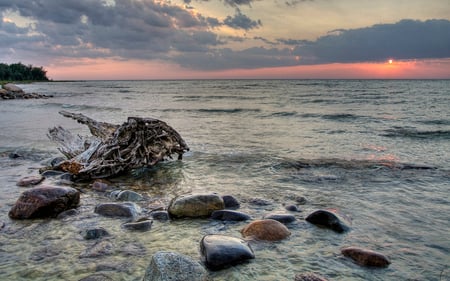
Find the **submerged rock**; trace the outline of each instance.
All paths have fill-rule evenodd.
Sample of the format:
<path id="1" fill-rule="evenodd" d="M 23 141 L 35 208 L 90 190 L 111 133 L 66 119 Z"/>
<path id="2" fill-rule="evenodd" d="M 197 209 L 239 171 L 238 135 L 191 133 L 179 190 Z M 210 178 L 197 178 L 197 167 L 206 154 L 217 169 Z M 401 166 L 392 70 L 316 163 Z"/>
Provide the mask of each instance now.
<path id="1" fill-rule="evenodd" d="M 298 208 L 298 206 L 292 204 L 290 205 L 285 206 L 285 208 L 287 211 L 296 212 L 301 212 L 301 210 L 302 209 Z"/>
<path id="2" fill-rule="evenodd" d="M 80 232 L 81 234 L 85 240 L 98 239 L 110 235 L 109 232 L 105 229 L 101 227 L 97 228 L 87 229 Z"/>
<path id="3" fill-rule="evenodd" d="M 30 176 L 24 177 L 19 180 L 16 185 L 19 186 L 24 187 L 28 186 L 37 185 L 43 181 L 46 178 L 40 175 L 36 175 L 38 176 Z"/>
<path id="4" fill-rule="evenodd" d="M 166 211 L 155 211 L 151 213 L 151 217 L 156 220 L 162 221 L 166 221 L 170 219 L 169 213 Z"/>
<path id="5" fill-rule="evenodd" d="M 356 247 L 348 247 L 341 249 L 341 253 L 345 256 L 350 258 L 358 264 L 363 266 L 376 267 L 388 267 L 391 262 L 386 256 L 378 252 L 367 249 Z"/>
<path id="6" fill-rule="evenodd" d="M 213 211 L 220 210 L 224 209 L 224 203 L 223 199 L 219 196 L 215 194 L 201 194 L 195 195 L 183 196 L 176 198 L 171 202 L 168 210 L 169 214 L 174 217 L 209 217 Z"/>
<path id="7" fill-rule="evenodd" d="M 79 258 L 93 258 L 108 255 L 110 255 L 114 253 L 114 247 L 112 243 L 108 241 L 104 240 L 99 242 L 98 242 L 93 245 L 87 249 L 82 253 L 79 256 Z"/>
<path id="8" fill-rule="evenodd" d="M 95 213 L 105 216 L 110 217 L 125 217 L 132 218 L 137 216 L 139 209 L 139 208 L 136 204 L 127 202 L 128 203 L 104 203 L 100 204 L 95 207 Z"/>
<path id="9" fill-rule="evenodd" d="M 136 192 L 129 190 L 125 190 L 118 192 L 115 197 L 116 197 L 116 200 L 125 201 L 139 201 L 143 200 L 143 196 L 140 194 Z"/>
<path id="10" fill-rule="evenodd" d="M 327 279 L 319 275 L 312 273 L 306 273 L 302 274 L 297 274 L 295 277 L 294 281 L 328 281 Z"/>
<path id="11" fill-rule="evenodd" d="M 250 216 L 244 213 L 232 210 L 217 210 L 219 211 L 215 211 L 211 214 L 211 218 L 213 219 L 225 221 L 241 221 L 250 220 L 251 218 Z"/>
<path id="12" fill-rule="evenodd" d="M 341 233 L 348 231 L 350 228 L 336 213 L 329 210 L 317 210 L 305 217 L 305 220 L 315 225 L 316 225 L 328 228 L 336 232 Z"/>
<path id="13" fill-rule="evenodd" d="M 13 219 L 23 219 L 40 218 L 55 217 L 62 212 L 74 208 L 78 206 L 80 198 L 80 194 L 79 191 L 73 188 L 69 187 L 40 186 L 24 191 L 15 204 L 9 212 L 9 217 Z"/>
<path id="14" fill-rule="evenodd" d="M 92 184 L 92 188 L 93 190 L 103 192 L 109 190 L 114 188 L 109 184 L 111 183 L 105 182 L 107 181 L 96 179 Z"/>
<path id="15" fill-rule="evenodd" d="M 212 234 L 213 235 L 207 235 L 203 237 L 200 243 L 200 250 L 206 266 L 212 270 L 219 270 L 234 265 L 242 263 L 250 259 L 254 259 L 255 257 L 253 251 L 246 241 L 242 240 L 242 239 L 229 236 Z"/>
<path id="16" fill-rule="evenodd" d="M 263 217 L 265 219 L 272 219 L 280 222 L 281 223 L 286 224 L 294 222 L 296 220 L 295 216 L 291 215 L 292 214 L 288 214 L 270 213 L 272 214 L 268 214 Z"/>
<path id="17" fill-rule="evenodd" d="M 104 274 L 100 273 L 96 273 L 83 278 L 78 281 L 113 281 L 115 280 L 111 278 Z"/>
<path id="18" fill-rule="evenodd" d="M 172 252 L 158 251 L 152 257 L 150 263 L 145 272 L 143 280 L 144 281 L 206 281 L 208 277 L 208 273 L 199 262 L 193 260 L 189 257 L 178 253 Z"/>
<path id="19" fill-rule="evenodd" d="M 285 225 L 275 220 L 269 219 L 264 219 L 262 220 L 257 220 L 252 222 L 241 230 L 243 237 L 254 238 L 252 239 L 271 241 L 276 241 L 284 239 L 290 236 L 290 232 Z"/>

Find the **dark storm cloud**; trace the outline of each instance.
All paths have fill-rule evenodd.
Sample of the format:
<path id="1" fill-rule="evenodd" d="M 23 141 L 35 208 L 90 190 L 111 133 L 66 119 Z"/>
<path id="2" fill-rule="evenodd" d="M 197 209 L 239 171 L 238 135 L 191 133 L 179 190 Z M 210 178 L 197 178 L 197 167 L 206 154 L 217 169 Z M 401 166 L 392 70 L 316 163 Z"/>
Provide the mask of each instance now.
<path id="1" fill-rule="evenodd" d="M 450 21 L 446 20 L 431 20 L 425 21 L 403 20 L 394 24 L 380 24 L 365 28 L 346 30 L 337 30 L 314 41 L 309 42 L 305 41 L 301 46 L 298 46 L 294 52 L 303 57 L 310 63 L 327 63 L 340 62 L 344 63 L 372 61 L 383 61 L 389 58 L 404 59 L 445 58 L 450 57 Z"/>
<path id="2" fill-rule="evenodd" d="M 228 17 L 224 20 L 223 24 L 232 28 L 239 29 L 248 30 L 256 28 L 262 26 L 262 22 L 259 20 L 253 20 L 247 16 L 243 14 L 238 10 L 236 10 L 236 14 L 232 17 L 233 16 L 226 16 Z"/>

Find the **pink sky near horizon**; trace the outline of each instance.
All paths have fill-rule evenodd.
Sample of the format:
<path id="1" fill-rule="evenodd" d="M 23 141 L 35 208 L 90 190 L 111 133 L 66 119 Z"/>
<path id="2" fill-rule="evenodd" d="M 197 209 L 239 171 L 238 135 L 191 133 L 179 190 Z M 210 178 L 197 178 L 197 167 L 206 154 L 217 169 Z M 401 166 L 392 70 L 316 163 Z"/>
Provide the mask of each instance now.
<path id="1" fill-rule="evenodd" d="M 216 71 L 200 71 L 184 69 L 174 64 L 169 64 L 161 62 L 130 60 L 86 59 L 75 63 L 67 62 L 63 64 L 53 65 L 46 67 L 48 77 L 53 80 L 146 80 L 169 79 L 450 79 L 450 59 L 432 60 L 399 61 L 374 63 L 341 63 L 264 68 L 254 69 L 236 69 Z"/>

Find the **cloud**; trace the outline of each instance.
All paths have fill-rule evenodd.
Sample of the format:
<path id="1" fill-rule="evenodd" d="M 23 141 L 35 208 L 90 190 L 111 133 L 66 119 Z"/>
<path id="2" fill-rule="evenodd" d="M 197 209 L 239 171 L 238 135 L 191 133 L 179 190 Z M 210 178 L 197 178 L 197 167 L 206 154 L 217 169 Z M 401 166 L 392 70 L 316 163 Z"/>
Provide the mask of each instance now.
<path id="1" fill-rule="evenodd" d="M 305 58 L 306 63 L 328 63 L 339 62 L 344 63 L 374 61 L 384 61 L 389 58 L 404 59 L 445 58 L 450 57 L 450 21 L 446 20 L 429 20 L 425 21 L 407 20 L 403 20 L 393 24 L 380 24 L 365 28 L 345 30 L 334 30 L 327 35 L 319 38 L 315 41 L 305 41 L 295 49 L 294 53 Z"/>
<path id="2" fill-rule="evenodd" d="M 223 24 L 232 28 L 239 29 L 248 30 L 256 28 L 262 26 L 262 22 L 259 20 L 256 21 L 251 19 L 247 16 L 243 14 L 238 10 L 236 10 L 236 14 L 233 17 L 229 16 L 224 20 Z"/>

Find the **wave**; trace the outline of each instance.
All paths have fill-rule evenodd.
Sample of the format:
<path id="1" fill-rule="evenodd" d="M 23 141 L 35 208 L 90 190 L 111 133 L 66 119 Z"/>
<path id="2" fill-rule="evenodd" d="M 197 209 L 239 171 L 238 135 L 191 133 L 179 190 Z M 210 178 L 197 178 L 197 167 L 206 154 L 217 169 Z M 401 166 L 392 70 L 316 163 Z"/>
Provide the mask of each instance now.
<path id="1" fill-rule="evenodd" d="M 418 121 L 418 123 L 429 125 L 446 125 L 450 126 L 450 120 L 440 119 L 435 119 L 433 120 L 428 120 Z"/>
<path id="2" fill-rule="evenodd" d="M 229 109 L 200 109 L 196 110 L 197 112 L 204 113 L 209 113 L 230 114 L 247 112 L 259 112 L 262 110 L 258 109 L 254 109 L 238 108 L 233 108 Z"/>
<path id="3" fill-rule="evenodd" d="M 391 137 L 409 138 L 414 139 L 450 139 L 450 130 L 438 130 L 424 131 L 418 130 L 414 128 L 402 127 L 396 127 L 389 129 L 385 130 L 383 134 L 380 136 Z"/>

